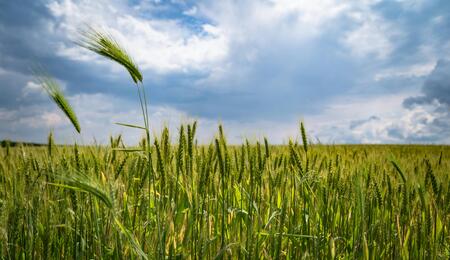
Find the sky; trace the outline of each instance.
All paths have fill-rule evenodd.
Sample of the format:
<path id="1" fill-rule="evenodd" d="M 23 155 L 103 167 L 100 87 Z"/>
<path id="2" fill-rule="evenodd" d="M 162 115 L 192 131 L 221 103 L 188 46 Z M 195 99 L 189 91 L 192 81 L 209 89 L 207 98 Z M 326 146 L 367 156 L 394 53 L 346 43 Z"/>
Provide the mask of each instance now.
<path id="1" fill-rule="evenodd" d="M 198 139 L 202 144 L 211 141 L 216 134 L 218 125 L 222 123 L 229 142 L 238 144 L 247 139 L 254 141 L 266 136 L 273 144 L 282 144 L 299 137 L 299 122 L 304 121 L 310 141 L 325 143 L 417 143 L 450 144 L 450 0 L 436 0 L 235 0 L 166 0 L 0 0 L 0 138 L 44 143 L 50 130 L 58 143 L 107 143 L 110 135 L 122 134 L 126 143 L 135 144 L 142 136 L 141 131 L 120 127 L 115 122 L 142 124 L 137 90 L 126 71 L 118 65 L 83 49 L 74 43 L 80 37 L 79 30 L 91 26 L 107 32 L 124 47 L 141 69 L 149 99 L 149 108 L 152 133 L 157 134 L 166 126 L 177 132 L 181 123 L 198 122 Z M 81 134 L 76 133 L 70 122 L 44 92 L 29 70 L 39 63 L 60 83 L 80 122 Z"/>

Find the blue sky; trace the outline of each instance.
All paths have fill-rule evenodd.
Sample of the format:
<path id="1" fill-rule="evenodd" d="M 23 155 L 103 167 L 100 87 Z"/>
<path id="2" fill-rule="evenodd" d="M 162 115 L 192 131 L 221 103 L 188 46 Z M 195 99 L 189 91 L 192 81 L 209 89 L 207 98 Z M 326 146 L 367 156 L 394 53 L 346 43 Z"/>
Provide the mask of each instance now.
<path id="1" fill-rule="evenodd" d="M 245 138 L 253 140 L 266 136 L 274 143 L 286 143 L 289 137 L 298 138 L 298 121 L 304 120 L 311 139 L 327 143 L 450 143 L 450 0 L 360 0 L 350 1 L 328 0 L 306 1 L 300 0 L 222 1 L 204 0 L 194 1 L 172 0 L 95 1 L 81 0 L 2 0 L 0 6 L 0 138 L 44 142 L 49 130 L 54 130 L 58 142 L 106 142 L 111 134 L 123 133 L 127 142 L 136 143 L 142 133 L 115 126 L 114 122 L 141 123 L 137 94 L 128 75 L 119 66 L 85 51 L 73 43 L 78 37 L 78 30 L 87 24 L 108 31 L 124 46 L 143 71 L 145 85 L 150 95 L 150 113 L 153 131 L 158 133 L 165 124 L 175 131 L 181 122 L 199 121 L 198 139 L 206 143 L 215 135 L 218 123 L 223 123 L 230 142 L 239 143 Z M 76 134 L 65 117 L 41 90 L 29 71 L 30 65 L 41 63 L 62 85 L 80 120 L 82 135 Z"/>

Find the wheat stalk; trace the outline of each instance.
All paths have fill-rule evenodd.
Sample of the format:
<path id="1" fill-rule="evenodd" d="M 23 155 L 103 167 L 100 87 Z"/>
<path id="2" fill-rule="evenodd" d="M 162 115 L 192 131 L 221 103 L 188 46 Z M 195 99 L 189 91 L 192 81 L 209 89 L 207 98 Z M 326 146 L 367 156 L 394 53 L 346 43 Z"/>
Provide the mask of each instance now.
<path id="1" fill-rule="evenodd" d="M 121 47 L 117 41 L 113 37 L 107 33 L 99 30 L 89 26 L 86 30 L 80 30 L 81 37 L 76 43 L 80 46 L 96 53 L 100 55 L 116 62 L 124 66 L 129 73 L 135 83 L 142 83 L 143 77 L 138 67 L 134 62 L 125 49 Z"/>
<path id="2" fill-rule="evenodd" d="M 70 104 L 65 97 L 60 87 L 56 81 L 51 77 L 45 73 L 42 69 L 37 69 L 34 73 L 37 80 L 50 97 L 64 113 L 68 118 L 78 133 L 82 132 L 81 131 L 80 125 L 78 121 L 77 117 L 73 109 Z"/>

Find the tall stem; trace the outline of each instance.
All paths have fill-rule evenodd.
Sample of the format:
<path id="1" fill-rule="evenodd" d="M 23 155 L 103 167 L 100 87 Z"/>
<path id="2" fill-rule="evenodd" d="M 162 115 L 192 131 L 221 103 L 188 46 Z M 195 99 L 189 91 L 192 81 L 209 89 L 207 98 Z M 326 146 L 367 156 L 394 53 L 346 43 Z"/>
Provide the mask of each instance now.
<path id="1" fill-rule="evenodd" d="M 154 204 L 156 212 L 156 223 L 158 231 L 158 239 L 157 251 L 159 255 L 158 259 L 159 258 L 164 258 L 164 246 L 161 240 L 162 239 L 161 232 L 162 234 L 160 222 L 161 221 L 160 216 L 160 209 L 159 204 L 157 200 L 156 193 L 155 177 L 152 173 L 152 166 L 151 145 L 149 124 L 148 103 L 146 95 L 145 88 L 141 81 L 140 89 L 138 84 L 138 90 L 140 102 L 144 120 L 146 134 L 147 148 L 148 163 L 149 185 L 149 205 L 150 203 L 150 189 L 152 189 L 154 194 L 153 196 Z"/>

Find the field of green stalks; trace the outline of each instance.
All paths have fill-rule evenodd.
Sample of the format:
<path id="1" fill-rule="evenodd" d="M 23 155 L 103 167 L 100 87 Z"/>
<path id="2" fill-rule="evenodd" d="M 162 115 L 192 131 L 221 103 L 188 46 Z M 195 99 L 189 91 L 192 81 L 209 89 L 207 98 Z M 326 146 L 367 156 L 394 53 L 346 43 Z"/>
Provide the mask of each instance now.
<path id="1" fill-rule="evenodd" d="M 449 146 L 377 145 L 308 145 L 301 140 L 285 146 L 271 146 L 265 138 L 261 143 L 245 143 L 240 146 L 228 146 L 221 127 L 216 139 L 209 145 L 198 145 L 195 140 L 195 124 L 182 126 L 176 134 L 176 143 L 170 144 L 171 137 L 167 129 L 149 145 L 143 140 L 138 148 L 125 148 L 120 137 L 112 138 L 109 146 L 55 146 L 50 135 L 47 147 L 2 147 L 0 153 L 0 256 L 5 259 L 143 259 L 294 259 L 353 258 L 376 259 L 383 258 L 448 259 L 450 255 L 450 188 L 449 184 L 450 150 Z"/>
<path id="2" fill-rule="evenodd" d="M 450 259 L 450 146 L 378 145 L 310 145 L 302 122 L 299 129 L 300 141 L 292 140 L 286 145 L 271 146 L 267 138 L 255 143 L 245 142 L 240 146 L 227 145 L 223 129 L 219 127 L 217 137 L 208 145 L 199 145 L 195 139 L 196 123 L 182 126 L 172 135 L 166 127 L 159 136 L 150 135 L 148 101 L 141 72 L 123 48 L 107 34 L 90 29 L 82 33 L 79 45 L 124 67 L 130 75 L 139 98 L 144 125 L 116 124 L 142 131 L 144 137 L 138 146 L 126 147 L 120 136 L 112 137 L 109 146 L 56 145 L 50 132 L 47 147 L 9 146 L 6 141 L 0 151 L 0 258 L 7 259 L 280 259 Z M 54 102 L 68 118 L 76 131 L 81 133 L 81 125 L 58 84 L 40 68 L 36 68 L 36 78 Z"/>

